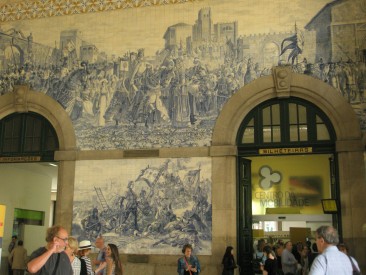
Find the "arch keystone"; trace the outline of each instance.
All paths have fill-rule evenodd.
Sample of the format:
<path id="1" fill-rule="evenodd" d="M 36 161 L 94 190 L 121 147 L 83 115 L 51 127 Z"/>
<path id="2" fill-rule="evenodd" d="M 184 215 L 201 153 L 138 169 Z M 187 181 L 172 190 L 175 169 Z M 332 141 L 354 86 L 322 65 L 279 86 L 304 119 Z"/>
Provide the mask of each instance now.
<path id="1" fill-rule="evenodd" d="M 273 70 L 273 76 L 275 85 L 275 89 L 278 98 L 286 98 L 290 97 L 291 84 L 292 78 L 292 72 L 291 67 L 287 66 L 284 66 L 280 67 L 274 67 Z"/>
<path id="2" fill-rule="evenodd" d="M 21 113 L 29 112 L 28 111 L 28 99 L 29 87 L 25 85 L 16 85 L 14 86 L 13 95 L 13 106 L 16 112 Z"/>

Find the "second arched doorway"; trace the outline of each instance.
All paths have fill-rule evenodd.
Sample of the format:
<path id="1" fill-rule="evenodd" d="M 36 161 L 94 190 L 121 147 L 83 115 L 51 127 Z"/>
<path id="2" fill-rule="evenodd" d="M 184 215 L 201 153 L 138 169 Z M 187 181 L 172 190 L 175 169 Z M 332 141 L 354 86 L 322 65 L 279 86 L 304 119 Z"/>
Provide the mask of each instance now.
<path id="1" fill-rule="evenodd" d="M 239 228 L 238 233 L 238 254 L 239 264 L 247 270 L 256 270 L 255 262 L 249 267 L 254 255 L 257 259 L 264 255 L 259 244 L 263 240 L 273 247 L 278 246 L 278 252 L 283 249 L 282 245 L 288 241 L 305 245 L 315 241 L 312 234 L 320 224 L 334 225 L 341 234 L 340 210 L 333 215 L 324 214 L 322 206 L 322 199 L 333 199 L 339 201 L 339 184 L 334 165 L 337 161 L 337 155 L 335 151 L 335 142 L 336 138 L 334 130 L 326 115 L 314 105 L 299 98 L 290 97 L 272 99 L 264 102 L 255 107 L 244 119 L 237 136 L 238 152 L 238 168 L 239 174 L 237 191 L 238 195 L 237 207 Z"/>
<path id="2" fill-rule="evenodd" d="M 256 173 L 259 180 L 267 175 L 278 176 L 280 168 L 271 168 L 272 163 L 276 163 L 282 158 L 282 162 L 286 162 L 290 156 L 282 154 L 287 150 L 293 160 L 298 157 L 292 151 L 301 146 L 302 150 L 314 149 L 317 154 L 301 154 L 310 157 L 320 157 L 319 161 L 324 165 L 327 175 L 324 181 L 333 182 L 333 175 L 339 175 L 339 197 L 342 207 L 352 211 L 354 206 L 345 193 L 350 194 L 357 191 L 349 186 L 355 187 L 361 184 L 356 178 L 360 179 L 364 174 L 364 165 L 350 167 L 346 164 L 355 159 L 363 161 L 363 147 L 359 123 L 351 106 L 330 86 L 311 77 L 292 73 L 291 69 L 286 67 L 281 67 L 273 69 L 273 75 L 258 79 L 239 90 L 225 105 L 216 122 L 213 134 L 212 146 L 226 146 L 233 154 L 225 156 L 226 160 L 230 160 L 230 165 L 218 171 L 220 179 L 233 179 L 224 181 L 226 191 L 230 200 L 235 200 L 235 204 L 223 205 L 217 219 L 230 221 L 235 219 L 237 223 L 225 227 L 223 233 L 224 241 L 228 244 L 232 244 L 236 239 L 238 251 L 238 261 L 242 263 L 242 274 L 250 274 L 253 245 L 252 238 L 241 238 L 241 232 L 246 231 L 247 236 L 252 236 L 253 222 L 253 214 L 240 212 L 240 207 L 252 210 L 252 179 L 253 171 L 246 169 L 248 163 L 240 162 L 240 157 L 245 155 L 246 159 L 255 157 L 252 153 L 259 149 L 270 149 L 265 152 L 270 154 L 259 158 L 270 160 L 270 165 L 257 164 Z M 301 120 L 293 124 L 288 117 L 287 125 L 288 129 L 283 132 L 282 140 L 277 140 L 278 136 L 272 134 L 279 130 L 275 123 L 263 124 L 266 131 L 257 135 L 277 145 L 268 147 L 260 143 L 260 148 L 248 147 L 242 152 L 237 143 L 241 125 L 247 123 L 247 128 L 259 126 L 254 124 L 250 126 L 250 121 L 243 122 L 244 118 L 250 118 L 251 113 L 257 106 L 268 107 L 277 100 L 283 102 L 294 100 L 316 108 L 321 115 L 317 116 L 317 112 L 312 112 L 310 137 L 315 133 L 321 133 L 325 138 L 328 133 L 329 141 L 323 141 L 322 147 L 312 143 L 312 138 L 303 141 L 304 130 Z M 343 228 L 342 234 L 345 241 L 351 244 L 358 234 L 345 225 L 345 216 L 341 214 L 341 220 L 339 228 Z M 301 179 L 293 177 L 290 182 L 294 185 L 303 185 L 305 177 L 311 178 L 308 174 Z M 291 147 L 283 147 L 288 141 L 291 145 L 291 139 L 296 136 L 299 145 Z M 213 159 L 213 167 L 219 167 L 224 159 L 219 156 Z M 221 188 L 222 181 L 216 181 L 214 172 L 213 188 Z M 352 222 L 362 229 L 362 221 L 353 216 Z M 251 136 L 250 130 L 243 135 L 255 142 L 256 135 Z M 283 151 L 271 151 L 282 142 Z M 308 185 L 317 185 L 317 180 L 313 177 Z M 238 188 L 240 180 L 246 184 L 245 188 Z M 330 162 L 334 164 L 335 171 L 330 172 Z M 301 108 L 293 102 L 297 112 L 301 112 Z M 333 190 L 327 190 L 332 198 Z M 314 160 L 308 159 L 305 163 L 314 162 Z M 270 113 L 274 110 L 266 109 L 265 112 Z M 237 232 L 232 231 L 233 225 Z M 273 183 L 278 180 L 273 177 Z M 332 218 L 329 223 L 335 223 Z"/>

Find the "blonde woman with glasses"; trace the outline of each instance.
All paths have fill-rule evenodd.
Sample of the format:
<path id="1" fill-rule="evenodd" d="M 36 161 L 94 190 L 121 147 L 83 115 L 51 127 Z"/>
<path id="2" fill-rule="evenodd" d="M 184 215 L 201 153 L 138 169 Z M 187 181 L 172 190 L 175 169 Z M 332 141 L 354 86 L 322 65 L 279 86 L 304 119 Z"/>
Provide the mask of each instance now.
<path id="1" fill-rule="evenodd" d="M 71 237 L 69 237 L 68 240 L 68 244 L 66 247 L 65 251 L 68 256 L 69 256 L 73 272 L 73 275 L 80 275 L 81 265 L 81 263 L 78 257 L 77 258 L 78 248 L 78 242 L 75 238 Z"/>

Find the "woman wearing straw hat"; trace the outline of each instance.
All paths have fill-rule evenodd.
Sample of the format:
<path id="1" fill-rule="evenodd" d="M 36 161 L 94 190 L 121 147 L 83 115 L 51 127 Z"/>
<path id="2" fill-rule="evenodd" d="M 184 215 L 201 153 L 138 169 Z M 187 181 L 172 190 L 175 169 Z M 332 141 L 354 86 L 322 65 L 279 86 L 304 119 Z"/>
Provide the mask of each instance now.
<path id="1" fill-rule="evenodd" d="M 88 255 L 90 254 L 91 250 L 91 242 L 88 240 L 84 240 L 79 243 L 79 254 L 81 262 L 81 270 L 80 275 L 93 275 L 103 269 L 102 265 L 101 267 L 100 265 L 94 272 L 92 269 L 91 261 Z"/>

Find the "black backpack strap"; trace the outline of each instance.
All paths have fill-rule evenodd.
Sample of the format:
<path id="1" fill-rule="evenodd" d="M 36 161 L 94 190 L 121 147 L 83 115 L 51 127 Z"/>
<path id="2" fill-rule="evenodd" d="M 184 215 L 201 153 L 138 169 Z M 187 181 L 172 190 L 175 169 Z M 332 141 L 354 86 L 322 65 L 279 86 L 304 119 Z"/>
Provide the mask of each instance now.
<path id="1" fill-rule="evenodd" d="M 350 260 L 352 265 L 353 271 L 359 272 L 359 271 L 353 261 L 351 257 L 348 255 L 348 256 Z"/>
<path id="2" fill-rule="evenodd" d="M 57 253 L 57 259 L 56 264 L 53 271 L 52 275 L 55 275 L 56 274 L 60 259 L 60 253 Z"/>

